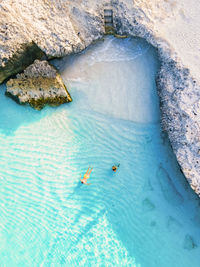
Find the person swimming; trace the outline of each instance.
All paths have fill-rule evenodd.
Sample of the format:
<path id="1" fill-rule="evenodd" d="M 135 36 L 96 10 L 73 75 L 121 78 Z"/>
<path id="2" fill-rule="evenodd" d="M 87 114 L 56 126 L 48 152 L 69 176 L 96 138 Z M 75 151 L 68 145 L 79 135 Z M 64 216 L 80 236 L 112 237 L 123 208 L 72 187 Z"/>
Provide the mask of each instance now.
<path id="1" fill-rule="evenodd" d="M 112 171 L 116 172 L 120 165 L 120 164 L 116 165 L 113 165 L 112 167 Z"/>
<path id="2" fill-rule="evenodd" d="M 89 167 L 83 177 L 83 179 L 81 179 L 81 175 L 80 174 L 80 179 L 81 183 L 86 185 L 90 185 L 92 183 L 87 183 L 87 179 L 89 179 L 91 173 L 93 169 L 94 168 L 89 169 L 91 168 Z"/>

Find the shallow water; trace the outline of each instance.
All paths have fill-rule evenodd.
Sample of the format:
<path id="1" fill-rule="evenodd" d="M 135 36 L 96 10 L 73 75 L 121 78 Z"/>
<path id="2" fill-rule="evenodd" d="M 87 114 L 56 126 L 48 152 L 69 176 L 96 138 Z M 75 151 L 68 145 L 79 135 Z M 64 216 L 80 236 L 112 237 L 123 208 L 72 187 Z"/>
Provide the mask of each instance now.
<path id="1" fill-rule="evenodd" d="M 200 258 L 200 204 L 199 200 L 189 187 L 181 173 L 172 152 L 167 137 L 160 131 L 158 101 L 155 85 L 155 75 L 159 65 L 155 50 L 141 39 L 128 39 L 120 40 L 109 37 L 82 53 L 54 63 L 60 70 L 74 101 L 57 108 L 47 107 L 39 112 L 27 107 L 18 105 L 4 95 L 4 88 L 0 92 L 0 152 L 0 215 L 0 267 L 23 266 L 92 266 L 189 267 L 198 267 Z M 94 167 L 90 180 L 91 186 L 84 186 L 79 182 L 80 174 L 84 173 L 89 165 Z M 120 163 L 120 168 L 115 174 L 111 170 L 111 166 L 115 163 Z"/>

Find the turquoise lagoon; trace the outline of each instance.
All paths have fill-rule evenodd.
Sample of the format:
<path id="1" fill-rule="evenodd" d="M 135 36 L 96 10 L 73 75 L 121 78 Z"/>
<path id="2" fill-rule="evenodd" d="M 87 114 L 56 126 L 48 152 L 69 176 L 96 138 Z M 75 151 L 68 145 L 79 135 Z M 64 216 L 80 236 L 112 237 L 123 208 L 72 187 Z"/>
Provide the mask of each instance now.
<path id="1" fill-rule="evenodd" d="M 110 266 L 165 267 L 200 267 L 200 201 L 191 189 L 181 173 L 167 138 L 160 128 L 159 102 L 155 85 L 155 76 L 159 66 L 156 50 L 142 39 L 118 39 L 108 37 L 78 55 L 71 56 L 53 63 L 59 68 L 63 78 L 73 98 L 73 102 L 56 108 L 47 107 L 40 111 L 36 111 L 29 107 L 20 106 L 4 95 L 5 88 L 1 85 L 0 98 L 0 225 L 0 267 L 67 266 Z M 91 186 L 83 186 L 79 180 L 90 165 L 94 167 L 90 180 Z M 116 163 L 120 163 L 120 167 L 116 173 L 111 172 L 111 166 Z"/>

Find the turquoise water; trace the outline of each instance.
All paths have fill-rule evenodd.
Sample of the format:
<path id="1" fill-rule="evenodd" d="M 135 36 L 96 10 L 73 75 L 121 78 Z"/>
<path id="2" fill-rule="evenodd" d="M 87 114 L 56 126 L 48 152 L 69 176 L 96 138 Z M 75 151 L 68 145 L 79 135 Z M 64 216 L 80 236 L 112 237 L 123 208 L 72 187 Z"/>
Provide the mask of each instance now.
<path id="1" fill-rule="evenodd" d="M 4 95 L 5 88 L 1 85 L 0 98 L 0 215 L 0 267 L 31 266 L 94 266 L 181 267 L 198 267 L 200 260 L 200 201 L 190 188 L 181 173 L 174 157 L 167 138 L 160 130 L 158 101 L 154 80 L 159 64 L 155 50 L 141 39 L 128 39 L 120 40 L 109 37 L 80 54 L 53 63 L 59 67 L 74 102 L 55 108 L 47 107 L 41 111 L 36 111 L 28 107 L 18 105 Z M 94 167 L 90 180 L 91 186 L 84 186 L 79 182 L 80 174 L 84 174 L 89 165 Z M 116 173 L 111 172 L 111 166 L 115 163 L 120 163 L 120 167 Z"/>

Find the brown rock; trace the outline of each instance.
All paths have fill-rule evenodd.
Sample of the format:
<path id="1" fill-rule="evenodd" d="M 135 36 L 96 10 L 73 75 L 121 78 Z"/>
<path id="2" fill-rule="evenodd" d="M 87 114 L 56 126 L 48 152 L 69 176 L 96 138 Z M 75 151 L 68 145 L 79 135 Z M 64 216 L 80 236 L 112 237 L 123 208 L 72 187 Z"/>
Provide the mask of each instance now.
<path id="1" fill-rule="evenodd" d="M 46 61 L 35 60 L 35 62 L 26 69 L 25 69 L 24 73 L 17 75 L 17 78 L 11 79 L 7 82 L 7 89 L 6 94 L 21 104 L 30 104 L 34 108 L 39 110 L 43 108 L 47 104 L 53 106 L 57 106 L 64 103 L 70 102 L 72 101 L 71 97 L 66 88 L 62 80 L 61 76 L 57 73 L 56 69 L 52 66 Z"/>

